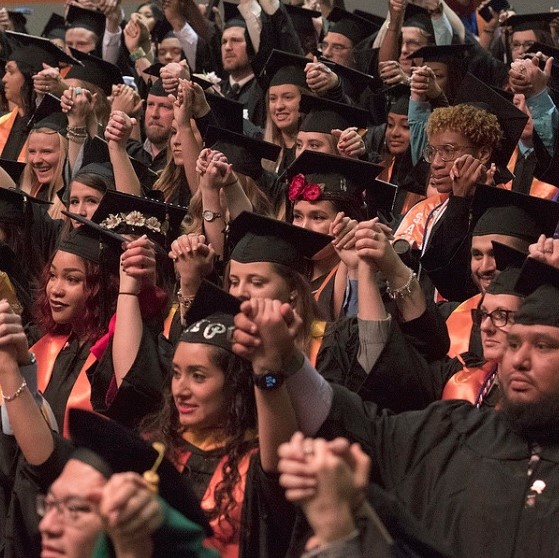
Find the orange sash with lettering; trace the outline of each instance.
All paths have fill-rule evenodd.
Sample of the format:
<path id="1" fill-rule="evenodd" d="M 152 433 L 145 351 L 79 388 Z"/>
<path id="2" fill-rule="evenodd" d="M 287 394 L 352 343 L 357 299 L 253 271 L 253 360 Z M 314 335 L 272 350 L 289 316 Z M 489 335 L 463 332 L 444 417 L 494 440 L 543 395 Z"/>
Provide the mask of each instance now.
<path id="1" fill-rule="evenodd" d="M 488 361 L 480 367 L 469 368 L 464 365 L 463 369 L 452 376 L 445 386 L 443 392 L 441 399 L 445 400 L 454 399 L 466 400 L 476 406 L 478 398 L 487 378 L 493 371 L 496 365 L 495 361 Z"/>
<path id="2" fill-rule="evenodd" d="M 61 335 L 45 335 L 34 344 L 30 350 L 36 355 L 37 361 L 37 381 L 39 391 L 44 392 L 51 378 L 56 359 L 66 344 L 69 336 Z M 72 389 L 66 405 L 64 424 L 64 436 L 69 438 L 69 434 L 67 421 L 68 417 L 68 410 L 71 408 L 78 408 L 86 410 L 93 410 L 91 404 L 91 386 L 86 373 L 87 369 L 96 361 L 96 357 L 91 352 L 82 367 Z"/>
<path id="3" fill-rule="evenodd" d="M 461 354 L 469 350 L 470 336 L 473 323 L 471 315 L 471 310 L 477 308 L 483 295 L 480 293 L 461 303 L 450 315 L 446 321 L 448 331 L 451 343 L 450 348 L 447 355 L 452 358 L 457 357 Z"/>
<path id="4" fill-rule="evenodd" d="M 230 524 L 226 521 L 220 521 L 219 517 L 209 521 L 215 535 L 204 540 L 206 545 L 217 550 L 221 558 L 238 558 L 240 546 L 240 534 L 242 515 L 242 509 L 245 496 L 247 476 L 252 456 L 257 450 L 256 448 L 246 453 L 240 460 L 238 466 L 240 480 L 234 487 L 233 495 L 236 503 L 229 515 L 236 525 L 236 531 L 234 535 Z M 219 463 L 212 477 L 201 502 L 201 509 L 210 511 L 215 505 L 214 495 L 217 486 L 223 479 L 223 467 L 229 457 L 225 455 Z M 181 473 L 190 456 L 190 452 L 185 452 L 181 457 L 181 463 L 179 469 Z"/>
<path id="5" fill-rule="evenodd" d="M 426 232 L 427 223 L 431 214 L 435 217 L 434 210 L 444 202 L 448 197 L 448 195 L 438 193 L 421 201 L 411 208 L 403 218 L 394 235 L 395 239 L 401 238 L 407 240 L 412 246 L 412 248 L 422 248 Z M 431 227 L 435 221 L 433 217 Z"/>
<path id="6" fill-rule="evenodd" d="M 2 152 L 7 142 L 14 123 L 16 119 L 18 113 L 18 109 L 16 108 L 10 112 L 0 117 L 0 155 Z M 27 140 L 26 140 L 18 157 L 18 162 L 26 163 L 27 145 Z"/>

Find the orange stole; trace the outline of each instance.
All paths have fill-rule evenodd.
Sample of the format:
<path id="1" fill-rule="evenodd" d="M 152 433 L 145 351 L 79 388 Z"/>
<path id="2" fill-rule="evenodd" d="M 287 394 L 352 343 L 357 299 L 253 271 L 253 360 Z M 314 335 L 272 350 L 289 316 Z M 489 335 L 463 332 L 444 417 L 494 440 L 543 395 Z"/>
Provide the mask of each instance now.
<path id="1" fill-rule="evenodd" d="M 18 113 L 18 109 L 16 108 L 10 112 L 0 117 L 0 155 L 5 148 L 9 136 Z M 26 163 L 27 145 L 27 140 L 26 140 L 18 157 L 18 162 Z"/>
<path id="2" fill-rule="evenodd" d="M 443 203 L 449 196 L 445 194 L 436 194 L 421 201 L 411 208 L 404 217 L 394 234 L 394 239 L 402 238 L 408 240 L 414 249 L 422 247 L 426 231 L 425 227 L 429 217 L 435 208 Z"/>
<path id="3" fill-rule="evenodd" d="M 179 307 L 179 303 L 174 303 L 171 307 L 167 316 L 164 321 L 162 334 L 169 340 L 170 329 L 175 315 Z"/>
<path id="4" fill-rule="evenodd" d="M 480 302 L 482 297 L 481 292 L 468 299 L 459 305 L 451 314 L 446 321 L 448 331 L 451 343 L 450 348 L 447 355 L 452 358 L 457 357 L 461 354 L 468 351 L 471 331 L 473 324 L 471 316 L 471 310 L 477 308 Z"/>
<path id="5" fill-rule="evenodd" d="M 441 399 L 445 400 L 454 399 L 465 400 L 475 405 L 477 402 L 478 396 L 488 376 L 493 370 L 496 365 L 495 361 L 488 361 L 480 367 L 469 368 L 464 365 L 463 369 L 452 376 L 445 386 L 443 392 Z"/>
<path id="6" fill-rule="evenodd" d="M 559 190 L 557 187 L 533 177 L 530 189 L 530 195 L 536 197 L 543 199 L 552 200 Z M 509 171 L 513 172 L 515 166 L 519 155 L 519 151 L 517 147 L 511 157 L 507 166 Z M 510 181 L 502 186 L 509 191 L 512 189 L 512 181 Z"/>
<path id="7" fill-rule="evenodd" d="M 206 546 L 216 549 L 222 558 L 238 558 L 240 547 L 240 534 L 243 504 L 245 496 L 247 476 L 251 458 L 258 449 L 253 449 L 245 454 L 238 463 L 240 480 L 235 486 L 233 493 L 236 504 L 229 514 L 238 529 L 233 537 L 232 529 L 227 521 L 219 521 L 220 517 L 211 520 L 210 524 L 214 532 L 213 536 L 205 539 Z M 206 511 L 212 509 L 215 505 L 214 495 L 216 487 L 223 479 L 223 467 L 229 456 L 224 456 L 219 463 L 212 477 L 201 502 L 201 508 Z M 185 452 L 181 457 L 179 469 L 181 473 L 190 456 L 190 452 Z"/>
<path id="8" fill-rule="evenodd" d="M 37 360 L 37 379 L 39 391 L 44 392 L 51 378 L 54 365 L 57 357 L 67 342 L 69 336 L 59 335 L 45 335 L 34 344 L 30 350 L 35 353 Z M 66 405 L 64 424 L 64 436 L 69 438 L 68 424 L 67 424 L 69 408 L 78 408 L 86 410 L 93 410 L 91 404 L 91 386 L 86 373 L 87 369 L 96 361 L 96 357 L 91 352 L 82 367 L 72 389 Z"/>

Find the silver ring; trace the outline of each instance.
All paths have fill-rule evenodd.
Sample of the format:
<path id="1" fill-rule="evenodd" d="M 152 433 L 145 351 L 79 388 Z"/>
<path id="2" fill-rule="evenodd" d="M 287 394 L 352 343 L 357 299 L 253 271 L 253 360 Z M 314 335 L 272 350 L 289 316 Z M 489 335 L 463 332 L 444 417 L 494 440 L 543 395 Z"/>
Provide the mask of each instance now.
<path id="1" fill-rule="evenodd" d="M 313 456 L 314 454 L 314 448 L 311 446 L 306 446 L 303 450 L 304 455 L 307 456 Z"/>
<path id="2" fill-rule="evenodd" d="M 75 89 L 75 93 L 76 95 L 80 95 L 82 92 L 82 88 L 80 87 L 76 87 Z"/>

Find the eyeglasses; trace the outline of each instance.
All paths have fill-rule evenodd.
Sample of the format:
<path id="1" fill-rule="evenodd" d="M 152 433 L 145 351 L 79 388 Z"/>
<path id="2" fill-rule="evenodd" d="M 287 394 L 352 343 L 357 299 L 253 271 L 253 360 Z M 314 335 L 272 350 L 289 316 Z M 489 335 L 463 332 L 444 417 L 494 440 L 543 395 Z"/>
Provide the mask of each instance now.
<path id="1" fill-rule="evenodd" d="M 501 328 L 505 326 L 509 323 L 514 323 L 514 317 L 516 312 L 511 310 L 497 309 L 489 313 L 479 308 L 477 309 L 472 309 L 471 312 L 473 323 L 478 326 L 488 317 L 489 317 L 493 325 L 498 328 Z"/>
<path id="2" fill-rule="evenodd" d="M 348 50 L 352 48 L 353 47 L 344 46 L 340 44 L 332 44 L 325 42 L 321 42 L 318 46 L 321 51 L 323 52 L 329 48 L 336 53 L 340 53 L 346 50 Z"/>
<path id="3" fill-rule="evenodd" d="M 524 42 L 514 41 L 511 44 L 511 50 L 517 50 L 521 48 L 527 50 L 532 47 L 535 43 L 537 41 L 528 41 Z"/>
<path id="4" fill-rule="evenodd" d="M 429 163 L 433 163 L 436 153 L 440 153 L 439 154 L 443 162 L 449 162 L 454 160 L 457 156 L 457 150 L 466 149 L 473 149 L 473 146 L 457 146 L 450 144 L 446 144 L 438 146 L 428 145 L 424 148 L 423 153 L 424 159 Z"/>
<path id="5" fill-rule="evenodd" d="M 56 500 L 49 496 L 40 494 L 36 497 L 36 510 L 39 516 L 43 517 L 48 514 L 51 510 L 55 509 L 58 515 L 67 523 L 78 523 L 84 514 L 88 514 L 93 512 L 93 508 L 89 502 L 80 498 L 72 497 L 60 500 Z"/>

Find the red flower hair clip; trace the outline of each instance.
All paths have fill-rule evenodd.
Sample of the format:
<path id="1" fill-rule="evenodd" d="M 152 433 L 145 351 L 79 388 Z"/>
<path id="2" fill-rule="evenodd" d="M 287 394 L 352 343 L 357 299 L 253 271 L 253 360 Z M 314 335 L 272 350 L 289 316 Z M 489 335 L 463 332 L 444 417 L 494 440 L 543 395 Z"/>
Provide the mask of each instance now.
<path id="1" fill-rule="evenodd" d="M 289 186 L 288 195 L 290 201 L 293 202 L 301 200 L 310 201 L 315 201 L 319 199 L 322 194 L 322 189 L 320 185 L 311 183 L 307 183 L 305 176 L 302 174 L 298 174 L 293 177 Z"/>

